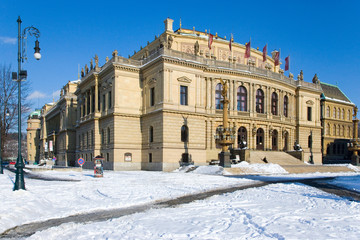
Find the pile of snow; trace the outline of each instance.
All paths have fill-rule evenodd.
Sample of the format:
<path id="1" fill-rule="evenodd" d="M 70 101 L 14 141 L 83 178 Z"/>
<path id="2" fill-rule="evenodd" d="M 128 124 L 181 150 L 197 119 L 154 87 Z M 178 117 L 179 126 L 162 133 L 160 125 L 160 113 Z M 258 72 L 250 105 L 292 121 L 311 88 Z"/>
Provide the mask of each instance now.
<path id="1" fill-rule="evenodd" d="M 224 170 L 223 167 L 214 165 L 215 166 L 200 166 L 193 171 L 191 172 L 194 173 L 200 174 L 215 175 L 223 175 Z"/>
<path id="2" fill-rule="evenodd" d="M 280 165 L 271 163 L 265 164 L 249 164 L 248 162 L 244 161 L 238 164 L 232 165 L 232 168 L 241 168 L 244 173 L 251 174 L 255 173 L 264 174 L 287 174 L 288 172 L 283 168 Z"/>

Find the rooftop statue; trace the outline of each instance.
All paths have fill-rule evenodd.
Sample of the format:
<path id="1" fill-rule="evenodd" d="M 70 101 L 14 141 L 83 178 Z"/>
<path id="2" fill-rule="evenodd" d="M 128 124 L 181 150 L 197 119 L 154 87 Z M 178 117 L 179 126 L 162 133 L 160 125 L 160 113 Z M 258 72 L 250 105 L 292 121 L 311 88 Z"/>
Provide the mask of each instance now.
<path id="1" fill-rule="evenodd" d="M 317 75 L 316 73 L 312 80 L 313 83 L 315 84 L 319 84 L 320 82 L 317 76 Z"/>
<path id="2" fill-rule="evenodd" d="M 197 40 L 196 43 L 194 45 L 194 49 L 195 55 L 198 55 L 199 53 L 199 44 Z"/>
<path id="3" fill-rule="evenodd" d="M 173 41 L 173 37 L 170 35 L 169 34 L 168 41 L 168 48 L 171 49 Z"/>

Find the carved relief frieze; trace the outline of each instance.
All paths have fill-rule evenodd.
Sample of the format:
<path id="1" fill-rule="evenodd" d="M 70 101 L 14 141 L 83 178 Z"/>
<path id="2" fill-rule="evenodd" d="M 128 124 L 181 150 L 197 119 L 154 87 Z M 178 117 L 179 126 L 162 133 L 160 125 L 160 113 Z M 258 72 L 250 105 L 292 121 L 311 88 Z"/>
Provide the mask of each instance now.
<path id="1" fill-rule="evenodd" d="M 190 44 L 188 44 L 182 43 L 181 47 L 181 51 L 186 53 L 193 54 L 194 54 L 194 45 Z"/>

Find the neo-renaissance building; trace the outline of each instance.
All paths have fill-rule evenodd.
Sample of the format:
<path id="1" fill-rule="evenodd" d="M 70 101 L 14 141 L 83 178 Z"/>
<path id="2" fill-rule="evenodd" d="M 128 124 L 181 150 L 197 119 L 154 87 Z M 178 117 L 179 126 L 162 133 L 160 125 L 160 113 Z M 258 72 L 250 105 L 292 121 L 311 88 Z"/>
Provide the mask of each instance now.
<path id="1" fill-rule="evenodd" d="M 115 49 L 110 59 L 106 57 L 105 63 L 101 66 L 98 57 L 82 70 L 81 79 L 67 83 L 61 91 L 60 99 L 55 103 L 45 105 L 41 110 L 41 115 L 34 118 L 30 115 L 28 124 L 34 124 L 34 119 L 40 126 L 36 129 L 29 127 L 28 132 L 39 131 L 38 145 L 34 144 L 29 148 L 36 148 L 36 152 L 27 158 L 31 161 L 56 157 L 57 164 L 62 165 L 75 166 L 78 157 L 86 160 L 84 167 L 93 168 L 92 158 L 99 155 L 105 157 L 105 169 L 124 170 L 137 169 L 166 171 L 176 169 L 183 162 L 193 162 L 197 165 L 207 165 L 212 159 L 217 159 L 220 148 L 216 145 L 214 137 L 216 130 L 222 123 L 222 111 L 220 78 L 227 82 L 230 102 L 229 109 L 229 123 L 236 131 L 236 139 L 233 148 L 237 148 L 241 140 L 246 141 L 249 149 L 253 151 L 271 151 L 284 152 L 291 151 L 295 142 L 299 143 L 303 150 L 303 161 L 307 161 L 311 155 L 315 164 L 321 164 L 323 156 L 326 152 L 323 146 L 338 138 L 352 138 L 351 116 L 354 105 L 349 99 L 337 101 L 335 95 L 328 97 L 329 91 L 324 92 L 323 84 L 315 77 L 309 81 L 304 81 L 302 71 L 296 78 L 284 76 L 284 71 L 274 62 L 275 50 L 263 62 L 263 52 L 252 48 L 250 58 L 244 58 L 246 46 L 232 41 L 230 52 L 228 39 L 215 35 L 210 50 L 207 32 L 185 29 L 173 30 L 173 20 L 165 19 L 165 32 L 127 58 L 118 55 Z M 340 110 L 340 118 L 329 117 L 327 110 L 329 105 L 331 117 L 335 108 L 335 117 Z"/>

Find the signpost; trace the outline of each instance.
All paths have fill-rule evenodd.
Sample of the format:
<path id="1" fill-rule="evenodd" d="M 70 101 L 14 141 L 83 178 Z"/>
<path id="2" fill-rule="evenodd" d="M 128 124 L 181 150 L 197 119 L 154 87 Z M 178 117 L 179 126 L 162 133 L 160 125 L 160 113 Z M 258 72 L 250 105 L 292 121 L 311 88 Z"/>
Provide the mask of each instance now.
<path id="1" fill-rule="evenodd" d="M 82 169 L 82 167 L 85 162 L 83 158 L 79 158 L 78 161 L 78 163 L 81 167 Z"/>

